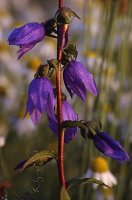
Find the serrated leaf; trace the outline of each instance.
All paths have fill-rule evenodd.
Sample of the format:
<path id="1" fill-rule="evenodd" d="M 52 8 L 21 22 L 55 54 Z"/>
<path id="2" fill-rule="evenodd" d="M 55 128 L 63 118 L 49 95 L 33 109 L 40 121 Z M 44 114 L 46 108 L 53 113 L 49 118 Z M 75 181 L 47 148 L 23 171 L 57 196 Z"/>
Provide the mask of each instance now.
<path id="1" fill-rule="evenodd" d="M 71 199 L 66 189 L 62 187 L 62 188 L 60 192 L 60 200 L 71 200 Z"/>
<path id="2" fill-rule="evenodd" d="M 55 152 L 53 151 L 42 151 L 40 152 L 39 152 L 35 154 L 28 159 L 24 161 L 23 161 L 17 165 L 16 170 L 18 170 L 22 171 L 27 168 L 35 164 L 36 165 L 45 165 L 45 164 L 53 159 L 56 159 L 57 161 L 57 156 Z"/>
<path id="3" fill-rule="evenodd" d="M 101 181 L 97 180 L 93 178 L 81 178 L 79 179 L 75 178 L 73 179 L 68 181 L 67 186 L 67 188 L 68 190 L 77 185 L 86 184 L 92 183 L 93 184 L 98 184 L 102 186 L 109 187 Z"/>

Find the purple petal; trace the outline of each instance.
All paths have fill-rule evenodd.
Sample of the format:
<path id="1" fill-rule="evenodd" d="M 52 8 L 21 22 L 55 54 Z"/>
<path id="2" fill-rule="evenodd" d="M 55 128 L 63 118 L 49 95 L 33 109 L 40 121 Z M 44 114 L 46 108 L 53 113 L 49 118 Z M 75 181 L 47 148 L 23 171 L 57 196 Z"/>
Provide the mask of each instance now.
<path id="1" fill-rule="evenodd" d="M 27 45 L 29 44 L 34 45 L 42 40 L 45 36 L 45 31 L 43 25 L 36 22 L 32 22 L 34 23 L 29 23 L 21 27 L 14 29 L 13 31 L 10 35 L 8 39 L 9 43 L 9 45 L 19 45 L 17 46 L 23 45 Z"/>
<path id="2" fill-rule="evenodd" d="M 66 101 L 63 101 L 62 108 L 63 113 L 62 111 L 63 119 L 63 121 L 67 120 L 71 120 L 74 121 L 78 120 L 78 116 L 74 111 L 70 104 Z"/>
<path id="3" fill-rule="evenodd" d="M 75 92 L 84 102 L 86 98 L 86 90 L 84 85 L 80 80 L 80 78 L 77 83 L 76 80 L 77 82 L 76 78 L 77 78 L 76 76 L 74 80 L 74 77 L 73 72 L 72 74 L 70 70 L 66 70 L 65 68 L 63 76 L 65 85 L 67 89 L 70 94 L 70 95 L 72 98 Z"/>
<path id="4" fill-rule="evenodd" d="M 71 96 L 75 93 L 83 100 L 87 99 L 86 98 L 86 89 L 88 89 L 93 95 L 97 96 L 98 92 L 94 79 L 92 74 L 90 74 L 82 63 L 72 60 L 66 67 L 63 74 L 64 80 L 65 85 Z"/>
<path id="5" fill-rule="evenodd" d="M 31 118 L 35 126 L 37 126 L 37 125 L 41 118 L 42 114 L 42 112 L 41 114 L 38 110 L 34 109 L 32 113 L 30 113 Z"/>
<path id="6" fill-rule="evenodd" d="M 16 45 L 20 47 L 20 50 L 18 52 L 18 59 L 20 59 L 24 54 L 30 50 L 39 42 L 44 39 L 45 35 L 45 30 L 43 25 L 35 22 L 31 23 L 29 23 L 21 27 L 14 29 L 12 33 L 10 35 L 8 39 L 9 45 Z"/>
<path id="7" fill-rule="evenodd" d="M 97 133 L 93 138 L 93 141 L 96 148 L 100 151 L 106 155 L 120 161 L 126 160 L 124 161 L 129 161 L 129 159 L 130 159 L 128 155 L 124 150 L 120 144 L 120 143 L 112 139 L 108 134 L 103 132 L 101 132 Z"/>
<path id="8" fill-rule="evenodd" d="M 73 139 L 77 137 L 77 128 L 67 128 L 67 130 L 65 132 L 64 142 L 67 144 Z"/>
<path id="9" fill-rule="evenodd" d="M 18 52 L 17 51 L 18 55 L 18 60 L 27 52 L 31 50 L 34 46 L 35 45 L 30 45 L 26 46 L 21 46 Z"/>
<path id="10" fill-rule="evenodd" d="M 41 118 L 42 113 L 45 111 L 47 111 L 47 112 L 50 116 L 54 116 L 54 97 L 52 85 L 48 79 L 46 78 L 35 78 L 37 79 L 33 79 L 29 86 L 28 95 L 28 97 L 26 105 L 26 113 L 25 115 L 29 112 L 30 115 L 32 120 L 36 127 Z"/>
<path id="11" fill-rule="evenodd" d="M 78 120 L 78 116 L 73 110 L 71 106 L 67 101 L 63 101 L 62 107 L 63 121 L 68 120 L 69 120 L 73 121 Z M 70 128 L 66 129 L 64 138 L 65 142 L 65 143 L 69 143 L 73 138 L 77 136 L 77 129 L 76 127 L 74 128 Z M 55 117 L 54 119 L 48 116 L 49 126 L 54 133 L 58 136 L 58 124 L 56 116 Z"/>
<path id="12" fill-rule="evenodd" d="M 27 162 L 28 158 L 27 160 L 24 160 L 17 164 L 17 167 L 16 165 L 15 170 L 21 170 L 26 162 Z"/>

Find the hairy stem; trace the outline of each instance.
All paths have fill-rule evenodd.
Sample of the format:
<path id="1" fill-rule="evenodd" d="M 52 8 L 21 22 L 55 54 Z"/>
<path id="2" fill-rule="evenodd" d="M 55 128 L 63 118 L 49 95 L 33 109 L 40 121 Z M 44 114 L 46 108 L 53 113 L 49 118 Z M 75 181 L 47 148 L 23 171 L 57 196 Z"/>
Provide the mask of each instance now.
<path id="1" fill-rule="evenodd" d="M 63 50 L 59 45 L 61 41 L 59 40 L 64 38 L 63 37 L 64 33 L 59 31 L 59 25 L 57 28 L 58 35 L 57 38 L 57 53 L 58 67 L 56 73 L 56 79 L 57 97 L 57 108 L 58 126 L 58 133 L 59 137 L 58 142 L 58 169 L 60 185 L 65 188 L 66 188 L 65 178 L 64 173 L 64 131 L 61 126 L 62 122 L 62 97 L 61 92 L 62 94 L 61 83 L 61 69 L 62 51 Z M 60 9 L 63 5 L 63 1 L 61 0 L 59 0 L 59 7 Z"/>

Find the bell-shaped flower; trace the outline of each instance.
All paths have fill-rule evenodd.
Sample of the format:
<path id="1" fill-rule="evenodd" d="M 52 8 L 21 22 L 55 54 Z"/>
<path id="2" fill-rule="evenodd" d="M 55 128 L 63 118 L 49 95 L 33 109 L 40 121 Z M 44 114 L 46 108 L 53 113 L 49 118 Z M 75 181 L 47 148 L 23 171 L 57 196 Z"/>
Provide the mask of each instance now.
<path id="1" fill-rule="evenodd" d="M 16 45 L 20 47 L 19 51 L 18 52 L 18 59 L 20 59 L 24 54 L 30 50 L 38 43 L 42 40 L 44 39 L 45 35 L 45 29 L 43 25 L 36 22 L 31 22 L 33 23 L 29 23 L 21 27 L 17 28 L 14 29 L 9 36 L 8 41 L 10 46 L 11 45 Z"/>
<path id="2" fill-rule="evenodd" d="M 62 115 L 63 121 L 69 120 L 73 121 L 77 121 L 78 120 L 78 116 L 74 111 L 71 106 L 68 102 L 64 100 L 62 104 Z M 72 127 L 74 128 L 67 128 L 65 132 L 64 139 L 65 143 L 69 143 L 73 138 L 77 136 L 77 127 Z M 55 118 L 53 118 L 48 115 L 49 126 L 54 133 L 58 136 L 58 123 L 56 115 Z"/>
<path id="3" fill-rule="evenodd" d="M 127 153 L 122 147 L 119 142 L 116 141 L 110 137 L 107 133 L 103 132 L 98 132 L 97 134 L 92 137 L 95 147 L 101 152 L 106 155 L 119 161 L 129 161 L 130 158 L 129 157 Z"/>
<path id="4" fill-rule="evenodd" d="M 46 112 L 50 117 L 54 118 L 54 97 L 52 85 L 50 81 L 46 78 L 42 77 L 44 78 L 36 78 L 32 80 L 29 86 L 28 95 L 28 97 L 26 105 L 26 114 L 29 113 L 32 120 L 35 126 L 37 125 L 41 118 L 43 112 Z"/>
<path id="5" fill-rule="evenodd" d="M 66 65 L 63 74 L 64 82 L 67 89 L 71 96 L 72 97 L 74 93 L 80 97 L 84 102 L 86 98 L 86 90 L 87 90 L 92 93 L 92 94 L 96 96 L 98 95 L 98 91 L 92 74 L 88 72 L 84 65 L 78 61 L 72 60 L 71 62 Z"/>

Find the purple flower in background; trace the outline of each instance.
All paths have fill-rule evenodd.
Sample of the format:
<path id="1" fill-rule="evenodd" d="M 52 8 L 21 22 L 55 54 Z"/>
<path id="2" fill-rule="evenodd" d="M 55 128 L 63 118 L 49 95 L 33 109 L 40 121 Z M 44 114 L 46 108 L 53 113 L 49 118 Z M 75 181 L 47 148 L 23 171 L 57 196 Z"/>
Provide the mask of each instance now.
<path id="1" fill-rule="evenodd" d="M 92 137 L 95 147 L 104 154 L 110 157 L 120 161 L 129 161 L 129 159 L 130 159 L 128 155 L 124 150 L 120 144 L 120 143 L 111 138 L 107 133 L 103 132 L 98 132 L 94 137 L 93 135 L 93 139 Z"/>
<path id="2" fill-rule="evenodd" d="M 72 97 L 75 92 L 84 102 L 86 98 L 86 89 L 90 91 L 93 95 L 97 96 L 98 95 L 98 91 L 92 74 L 88 72 L 84 65 L 78 61 L 72 60 L 71 62 L 67 64 L 64 70 L 63 75 L 65 85 L 67 89 L 71 96 Z"/>
<path id="3" fill-rule="evenodd" d="M 28 97 L 26 105 L 26 114 L 29 113 L 32 120 L 35 126 L 37 125 L 40 120 L 41 117 L 43 112 L 46 111 L 46 112 L 50 117 L 54 118 L 54 97 L 52 85 L 50 81 L 46 78 L 37 78 L 32 80 L 29 86 L 28 95 Z"/>
<path id="4" fill-rule="evenodd" d="M 67 120 L 76 121 L 78 120 L 78 116 L 74 111 L 71 106 L 67 101 L 63 101 L 62 106 L 62 115 L 63 121 Z M 77 127 L 73 128 L 75 127 L 71 128 L 67 128 L 65 132 L 65 136 L 64 139 L 65 143 L 69 143 L 75 136 L 76 138 L 77 132 Z M 58 135 L 58 126 L 57 117 L 53 118 L 48 115 L 49 125 L 49 126 L 54 133 L 56 133 L 57 137 Z"/>
<path id="5" fill-rule="evenodd" d="M 43 25 L 36 22 L 31 22 L 33 23 L 29 23 L 21 27 L 17 28 L 15 28 L 9 36 L 8 41 L 10 46 L 11 45 L 16 45 L 20 47 L 19 51 L 18 52 L 18 59 L 20 59 L 24 54 L 30 50 L 39 42 L 44 39 L 45 35 L 45 29 Z"/>

